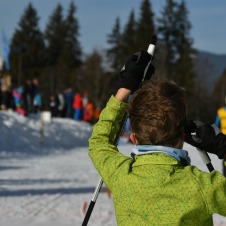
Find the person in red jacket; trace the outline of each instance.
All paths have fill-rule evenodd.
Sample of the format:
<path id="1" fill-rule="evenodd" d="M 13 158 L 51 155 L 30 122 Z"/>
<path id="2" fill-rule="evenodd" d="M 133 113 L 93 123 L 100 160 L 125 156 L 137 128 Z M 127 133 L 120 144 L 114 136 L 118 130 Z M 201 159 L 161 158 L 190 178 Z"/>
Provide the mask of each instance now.
<path id="1" fill-rule="evenodd" d="M 85 107 L 84 112 L 83 120 L 87 122 L 92 123 L 94 122 L 94 118 L 95 108 L 94 103 L 92 101 L 88 101 L 86 105 L 86 109 Z"/>
<path id="2" fill-rule="evenodd" d="M 83 104 L 81 95 L 78 93 L 76 93 L 74 97 L 73 105 L 74 111 L 74 119 L 77 120 L 82 120 L 83 118 Z"/>

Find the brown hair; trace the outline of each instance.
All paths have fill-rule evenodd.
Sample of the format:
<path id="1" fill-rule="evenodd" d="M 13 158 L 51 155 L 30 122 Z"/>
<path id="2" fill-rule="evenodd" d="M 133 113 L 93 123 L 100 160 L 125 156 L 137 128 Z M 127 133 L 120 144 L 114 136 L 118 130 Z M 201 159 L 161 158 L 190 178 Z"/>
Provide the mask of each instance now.
<path id="1" fill-rule="evenodd" d="M 166 146 L 175 147 L 179 142 L 185 121 L 186 117 L 186 110 L 184 90 L 173 82 L 164 80 L 158 80 L 154 81 L 152 81 L 147 83 L 137 91 L 133 95 L 128 105 L 128 115 L 130 119 L 132 132 L 135 133 L 135 136 L 139 144 L 147 144 L 162 145 Z"/>

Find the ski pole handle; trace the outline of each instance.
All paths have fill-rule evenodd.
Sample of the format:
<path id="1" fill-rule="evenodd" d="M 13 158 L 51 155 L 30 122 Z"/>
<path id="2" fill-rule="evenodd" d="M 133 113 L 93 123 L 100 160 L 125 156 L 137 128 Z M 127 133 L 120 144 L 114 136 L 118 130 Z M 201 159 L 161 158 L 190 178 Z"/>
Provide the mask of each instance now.
<path id="1" fill-rule="evenodd" d="M 149 67 L 153 59 L 155 48 L 157 41 L 157 36 L 153 35 L 151 41 L 151 43 L 149 44 L 147 52 L 149 53 L 150 56 L 151 54 L 151 59 L 146 67 L 144 71 L 143 79 L 142 82 L 144 81 Z"/>

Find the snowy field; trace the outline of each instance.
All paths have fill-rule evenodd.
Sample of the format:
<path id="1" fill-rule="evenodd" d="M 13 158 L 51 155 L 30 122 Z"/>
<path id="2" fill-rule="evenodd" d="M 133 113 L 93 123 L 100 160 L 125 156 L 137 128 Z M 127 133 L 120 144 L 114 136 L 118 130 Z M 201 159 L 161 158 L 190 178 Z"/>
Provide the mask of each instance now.
<path id="1" fill-rule="evenodd" d="M 40 121 L 38 117 L 34 118 L 27 118 L 20 116 L 13 112 L 0 112 L 0 129 L 1 133 L 0 138 L 0 226 L 80 226 L 85 216 L 85 210 L 91 199 L 95 188 L 99 180 L 99 176 L 92 164 L 88 156 L 88 142 L 92 129 L 90 125 L 84 122 L 78 122 L 68 119 L 54 119 L 50 122 L 45 124 L 44 131 L 44 139 L 42 145 L 40 142 Z M 88 225 L 93 226 L 115 226 L 116 224 L 112 199 L 104 185 L 96 203 Z M 207 170 L 195 149 L 185 143 L 185 149 L 188 150 L 193 164 L 198 166 L 202 170 Z M 214 215 L 214 226 L 226 226 L 226 218 L 222 217 L 218 215 Z M 213 165 L 218 171 L 222 171 L 222 162 L 212 155 L 210 155 Z M 132 147 L 131 144 L 122 144 L 118 147 L 125 155 L 129 155 Z"/>

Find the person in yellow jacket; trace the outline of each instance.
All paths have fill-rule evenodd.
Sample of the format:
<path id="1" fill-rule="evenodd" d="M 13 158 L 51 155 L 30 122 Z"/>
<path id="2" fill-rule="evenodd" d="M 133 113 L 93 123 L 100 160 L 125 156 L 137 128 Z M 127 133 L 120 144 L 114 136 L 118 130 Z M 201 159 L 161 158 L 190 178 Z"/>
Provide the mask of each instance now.
<path id="1" fill-rule="evenodd" d="M 216 120 L 215 118 L 215 123 L 221 130 L 223 134 L 226 134 L 226 106 L 223 106 L 221 107 L 217 110 Z M 226 178 L 226 158 L 224 158 L 223 163 L 223 174 Z M 226 96 L 225 98 L 225 104 L 226 102 Z"/>
<path id="2" fill-rule="evenodd" d="M 143 77 L 143 73 L 148 61 L 146 54 L 141 52 L 139 58 L 146 59 L 141 62 L 134 56 L 129 57 L 124 69 L 120 74 L 119 88 L 115 96 L 111 96 L 106 106 L 101 113 L 99 120 L 95 125 L 89 141 L 89 155 L 107 187 L 112 191 L 117 223 L 120 226 L 148 226 L 152 225 L 161 226 L 165 225 L 204 226 L 213 225 L 212 214 L 217 213 L 226 217 L 226 179 L 217 170 L 210 173 L 202 172 L 196 167 L 190 165 L 190 160 L 187 151 L 182 150 L 185 137 L 190 137 L 189 142 L 193 145 L 208 148 L 216 135 L 211 133 L 206 142 L 196 143 L 190 133 L 186 135 L 184 130 L 186 115 L 186 107 L 183 89 L 172 82 L 161 80 L 148 82 L 138 89 Z M 119 130 L 125 111 L 127 111 L 131 125 L 131 139 L 134 144 L 131 158 L 120 153 L 114 143 L 114 139 Z M 127 104 L 126 100 L 131 92 L 135 92 Z M 222 157 L 221 150 L 218 154 Z M 207 131 L 213 129 L 208 127 Z"/>

